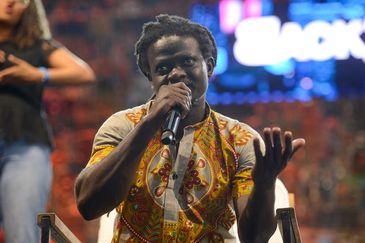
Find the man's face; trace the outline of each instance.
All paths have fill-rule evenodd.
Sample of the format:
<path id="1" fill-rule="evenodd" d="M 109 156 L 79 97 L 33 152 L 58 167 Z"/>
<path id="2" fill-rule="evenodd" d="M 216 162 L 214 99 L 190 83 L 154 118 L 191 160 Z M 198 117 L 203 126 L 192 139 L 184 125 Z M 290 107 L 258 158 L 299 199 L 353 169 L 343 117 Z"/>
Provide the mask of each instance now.
<path id="1" fill-rule="evenodd" d="M 204 99 L 208 84 L 208 69 L 209 71 L 209 77 L 213 67 L 213 59 L 204 60 L 197 41 L 195 38 L 178 36 L 171 36 L 163 37 L 150 46 L 148 50 L 148 61 L 150 69 L 150 73 L 149 78 L 156 93 L 161 85 L 171 83 L 183 82 L 191 89 L 193 102 L 196 99 Z"/>

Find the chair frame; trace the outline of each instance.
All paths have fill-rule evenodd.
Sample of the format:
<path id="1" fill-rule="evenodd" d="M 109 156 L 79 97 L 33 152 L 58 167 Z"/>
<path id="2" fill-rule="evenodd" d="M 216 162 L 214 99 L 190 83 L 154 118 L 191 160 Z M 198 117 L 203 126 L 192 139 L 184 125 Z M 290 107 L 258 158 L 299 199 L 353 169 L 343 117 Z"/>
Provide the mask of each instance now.
<path id="1" fill-rule="evenodd" d="M 279 228 L 283 239 L 283 243 L 301 243 L 301 239 L 299 231 L 299 228 L 295 212 L 295 210 L 292 206 L 287 208 L 278 208 L 276 211 L 276 215 Z"/>
<path id="2" fill-rule="evenodd" d="M 38 215 L 37 219 L 37 223 L 38 225 L 41 229 L 41 243 L 47 243 L 51 242 L 51 239 L 55 240 L 55 242 L 60 243 L 81 243 L 81 242 L 69 229 L 55 213 L 43 213 Z"/>

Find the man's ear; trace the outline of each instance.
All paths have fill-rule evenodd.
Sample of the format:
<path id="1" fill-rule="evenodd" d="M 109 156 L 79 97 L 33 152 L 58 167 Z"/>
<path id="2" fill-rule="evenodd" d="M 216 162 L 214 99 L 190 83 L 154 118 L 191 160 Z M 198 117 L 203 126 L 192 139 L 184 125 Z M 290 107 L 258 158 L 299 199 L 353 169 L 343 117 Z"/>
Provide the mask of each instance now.
<path id="1" fill-rule="evenodd" d="M 206 62 L 207 63 L 207 67 L 208 77 L 210 78 L 212 76 L 214 69 L 215 65 L 215 61 L 213 57 L 209 57 Z"/>

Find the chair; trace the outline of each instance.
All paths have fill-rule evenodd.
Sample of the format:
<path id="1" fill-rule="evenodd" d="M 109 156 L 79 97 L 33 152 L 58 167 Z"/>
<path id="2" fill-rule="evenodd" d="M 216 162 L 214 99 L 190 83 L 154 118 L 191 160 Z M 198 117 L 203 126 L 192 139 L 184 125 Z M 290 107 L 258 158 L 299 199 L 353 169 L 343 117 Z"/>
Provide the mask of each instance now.
<path id="1" fill-rule="evenodd" d="M 284 208 L 278 208 L 276 211 L 276 215 L 278 223 L 278 227 L 281 233 L 283 240 L 284 243 L 301 243 L 301 240 L 299 228 L 298 224 L 294 207 L 294 194 L 290 193 L 289 196 L 289 205 L 291 206 Z"/>
<path id="2" fill-rule="evenodd" d="M 114 224 L 115 218 L 117 214 L 115 208 L 114 210 L 107 214 L 102 215 L 99 222 L 98 238 L 97 243 L 100 243 L 111 242 L 113 235 Z"/>
<path id="3" fill-rule="evenodd" d="M 37 219 L 37 223 L 38 225 L 41 229 L 41 243 L 47 243 L 51 242 L 51 239 L 58 243 L 81 243 L 81 242 L 68 228 L 62 221 L 63 220 L 59 219 L 55 213 L 43 213 L 38 215 Z"/>

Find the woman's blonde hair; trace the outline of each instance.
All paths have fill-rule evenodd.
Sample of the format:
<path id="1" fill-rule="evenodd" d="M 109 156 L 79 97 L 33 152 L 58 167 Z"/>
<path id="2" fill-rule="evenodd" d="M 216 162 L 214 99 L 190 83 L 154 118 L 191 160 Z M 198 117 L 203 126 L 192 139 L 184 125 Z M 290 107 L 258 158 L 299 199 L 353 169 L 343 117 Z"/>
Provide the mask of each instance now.
<path id="1" fill-rule="evenodd" d="M 47 39 L 51 38 L 51 33 L 49 27 L 48 21 L 46 17 L 45 10 L 41 0 L 30 0 L 28 5 L 18 23 L 15 27 L 13 31 L 12 40 L 19 48 L 29 47 L 36 41 L 40 39 Z"/>

